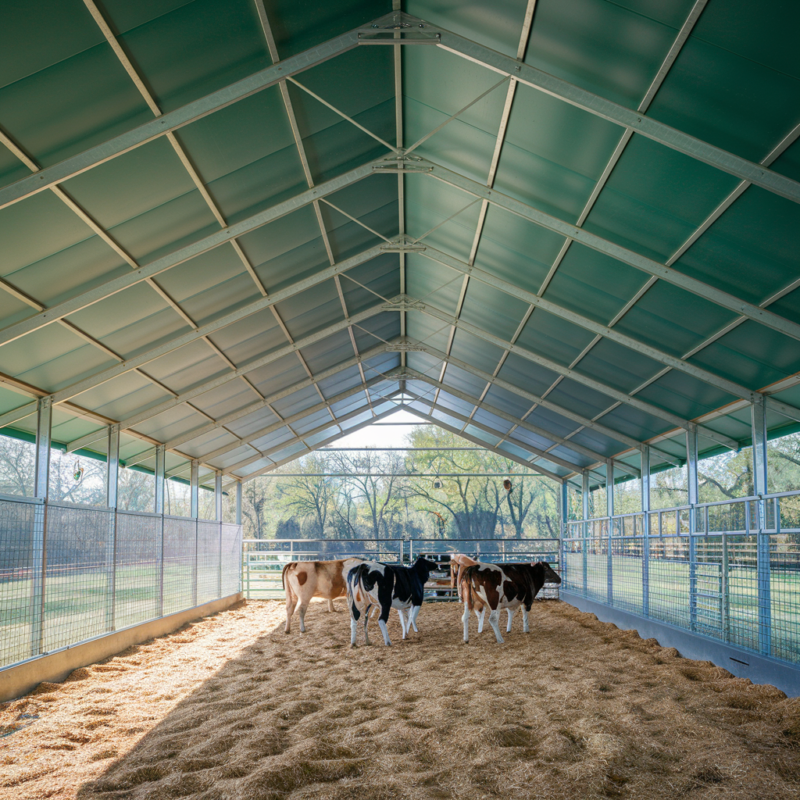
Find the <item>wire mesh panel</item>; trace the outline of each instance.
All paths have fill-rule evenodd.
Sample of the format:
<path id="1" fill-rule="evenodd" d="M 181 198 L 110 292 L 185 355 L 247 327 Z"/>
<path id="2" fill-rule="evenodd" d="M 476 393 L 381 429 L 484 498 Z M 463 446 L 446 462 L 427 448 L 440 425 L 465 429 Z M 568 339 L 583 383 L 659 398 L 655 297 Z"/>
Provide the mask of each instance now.
<path id="1" fill-rule="evenodd" d="M 690 627 L 689 600 L 689 537 L 665 536 L 663 537 L 651 537 L 650 543 L 649 578 L 649 599 L 650 617 L 684 627 Z"/>
<path id="2" fill-rule="evenodd" d="M 116 539 L 115 624 L 117 629 L 140 623 L 158 616 L 162 522 L 160 516 L 128 513 L 118 513 Z"/>
<path id="3" fill-rule="evenodd" d="M 770 567 L 771 583 L 770 587 L 771 605 L 771 654 L 775 657 L 800 663 L 800 535 L 796 533 L 770 535 Z"/>
<path id="4" fill-rule="evenodd" d="M 43 516 L 43 506 L 13 501 L 0 501 L 0 667 L 25 659 L 38 652 L 38 643 L 33 642 L 35 585 L 33 572 L 35 563 L 33 541 L 35 515 Z"/>
<path id="5" fill-rule="evenodd" d="M 608 594 L 608 542 L 607 535 L 608 529 L 607 520 L 594 520 L 589 523 L 589 537 L 586 544 L 587 550 L 586 595 L 588 597 L 606 601 Z"/>
<path id="6" fill-rule="evenodd" d="M 613 601 L 614 606 L 640 614 L 642 610 L 642 573 L 643 537 L 630 537 L 616 537 L 611 539 L 612 555 L 611 561 L 612 569 Z"/>
<path id="7" fill-rule="evenodd" d="M 113 511 L 50 504 L 47 515 L 47 537 L 45 583 L 44 651 L 51 651 L 113 630 L 114 596 L 114 515 Z"/>
<path id="8" fill-rule="evenodd" d="M 757 555 L 757 543 L 755 534 L 748 536 L 727 536 L 727 596 L 728 642 L 754 650 L 759 650 L 759 626 Z"/>
<path id="9" fill-rule="evenodd" d="M 562 556 L 560 565 L 562 581 L 562 588 L 580 595 L 585 595 L 585 586 L 583 580 L 583 539 L 572 539 L 564 541 L 562 549 Z"/>
<path id="10" fill-rule="evenodd" d="M 194 606 L 195 569 L 196 565 L 196 520 L 173 517 L 164 517 L 164 554 L 163 577 L 163 615 L 176 612 Z"/>
<path id="11" fill-rule="evenodd" d="M 242 549 L 242 533 L 241 526 L 223 523 L 221 534 L 221 591 L 220 596 L 224 597 L 240 591 L 241 583 L 240 579 L 242 563 L 241 553 Z"/>
<path id="12" fill-rule="evenodd" d="M 200 520 L 197 524 L 197 605 L 219 597 L 220 565 L 220 536 L 221 528 L 220 523 Z"/>

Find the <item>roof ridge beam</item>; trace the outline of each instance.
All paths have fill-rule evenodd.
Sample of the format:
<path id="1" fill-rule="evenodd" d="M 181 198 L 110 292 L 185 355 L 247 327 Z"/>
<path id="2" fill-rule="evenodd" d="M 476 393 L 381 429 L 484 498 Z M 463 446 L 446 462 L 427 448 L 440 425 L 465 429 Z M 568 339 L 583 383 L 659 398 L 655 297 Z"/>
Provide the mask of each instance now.
<path id="1" fill-rule="evenodd" d="M 509 75 L 518 81 L 611 122 L 632 130 L 663 145 L 792 201 L 800 203 L 800 183 L 653 119 L 640 112 L 627 108 L 536 68 L 437 26 L 436 31 L 440 36 L 438 47 L 501 74 Z M 424 22 L 415 16 L 403 14 L 404 21 L 417 25 Z"/>
<path id="2" fill-rule="evenodd" d="M 479 198 L 486 198 L 490 203 L 531 222 L 665 281 L 727 309 L 738 315 L 742 315 L 792 338 L 800 340 L 800 324 L 736 297 L 654 260 L 618 245 L 581 228 L 540 211 L 533 207 L 425 159 L 418 159 L 414 164 L 428 167 L 426 173 L 446 184 Z M 377 171 L 388 171 L 386 161 Z"/>

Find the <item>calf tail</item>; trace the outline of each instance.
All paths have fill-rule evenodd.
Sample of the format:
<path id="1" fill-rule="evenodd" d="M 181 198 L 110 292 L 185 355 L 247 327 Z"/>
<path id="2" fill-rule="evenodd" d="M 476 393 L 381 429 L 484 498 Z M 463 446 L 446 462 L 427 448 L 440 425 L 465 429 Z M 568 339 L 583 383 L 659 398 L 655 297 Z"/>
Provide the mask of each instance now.
<path id="1" fill-rule="evenodd" d="M 472 588 L 472 576 L 475 570 L 475 567 L 462 567 L 460 564 L 459 569 L 458 583 L 459 587 L 459 595 L 469 611 L 474 610 L 474 596 Z"/>
<path id="2" fill-rule="evenodd" d="M 282 583 L 286 596 L 287 602 L 292 602 L 294 599 L 294 592 L 288 579 L 287 572 L 294 567 L 296 562 L 289 562 L 282 568 Z"/>

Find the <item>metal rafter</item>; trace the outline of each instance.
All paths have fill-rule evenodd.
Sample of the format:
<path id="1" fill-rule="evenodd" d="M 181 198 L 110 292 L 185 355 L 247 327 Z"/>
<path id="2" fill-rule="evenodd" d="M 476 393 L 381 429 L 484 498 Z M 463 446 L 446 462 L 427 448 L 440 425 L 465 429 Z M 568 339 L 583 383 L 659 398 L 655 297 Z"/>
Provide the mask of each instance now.
<path id="1" fill-rule="evenodd" d="M 543 367 L 566 377 L 613 398 L 619 402 L 633 407 L 653 417 L 661 419 L 673 426 L 686 429 L 693 423 L 657 406 L 653 405 L 575 371 L 526 349 L 501 339 L 469 323 L 458 321 L 458 326 L 469 333 L 494 345 L 502 350 L 507 350 Z M 410 298 L 406 301 L 401 301 L 407 310 L 415 310 L 451 324 L 455 321 L 451 315 L 427 303 L 421 303 Z M 732 449 L 738 449 L 738 443 L 728 437 L 705 427 L 702 434 Z M 392 304 L 382 306 L 387 310 L 392 310 Z M 394 310 L 399 310 L 399 303 Z"/>
<path id="2" fill-rule="evenodd" d="M 800 183 L 650 118 L 638 111 L 629 109 L 538 69 L 518 62 L 514 59 L 444 29 L 436 28 L 440 36 L 439 47 L 496 72 L 513 77 L 518 81 L 609 121 L 634 131 L 663 145 L 795 202 L 800 202 Z M 404 19 L 412 25 L 422 23 L 419 18 L 405 14 Z"/>
<path id="3" fill-rule="evenodd" d="M 358 30 L 354 29 L 214 92 L 111 139 L 44 169 L 37 175 L 22 179 L 0 189 L 0 209 L 67 180 L 157 138 L 187 125 L 280 82 L 291 76 L 305 71 L 358 46 Z"/>
<path id="4" fill-rule="evenodd" d="M 435 417 L 433 413 L 425 414 L 409 405 L 403 405 L 405 409 L 423 418 L 431 420 L 437 425 L 451 432 L 460 437 L 478 444 L 500 456 L 540 473 L 559 482 L 563 482 L 563 478 L 541 466 L 533 464 L 529 461 L 502 450 L 478 438 L 449 425 Z M 452 410 L 434 403 L 430 400 L 420 397 L 407 390 L 406 394 L 412 398 L 412 402 L 420 403 L 431 408 L 432 412 L 437 410 L 444 414 L 455 419 L 459 419 L 463 421 L 466 417 Z M 470 423 L 477 429 L 496 437 L 498 436 L 497 432 L 478 422 Z M 533 452 L 532 447 L 520 445 L 520 449 L 527 450 Z"/>
<path id="5" fill-rule="evenodd" d="M 114 366 L 100 371 L 94 375 L 52 393 L 53 404 L 63 403 L 78 395 L 196 341 L 268 308 L 272 305 L 302 292 L 373 258 L 381 254 L 380 247 L 373 247 L 340 263 L 335 267 L 328 268 L 274 293 L 270 296 L 251 303 L 202 326 L 196 330 L 175 338 L 164 344 L 125 360 Z M 16 409 L 0 416 L 0 428 L 32 414 L 36 411 L 35 402 Z"/>
<path id="6" fill-rule="evenodd" d="M 594 461 L 607 459 L 606 457 L 584 446 L 567 439 L 505 412 L 465 392 L 436 380 L 411 368 L 407 368 L 406 372 L 409 378 L 422 381 L 444 392 L 473 405 L 511 424 L 515 428 L 520 427 L 552 442 L 546 449 L 533 449 L 527 444 L 514 442 L 516 445 L 528 449 L 540 456 L 569 469 L 582 469 L 583 467 L 550 454 L 550 449 L 561 446 L 587 457 Z M 622 462 L 618 462 L 620 468 L 638 477 L 639 471 Z M 501 440 L 511 434 L 511 430 L 505 436 L 501 436 Z M 465 424 L 471 424 L 471 417 Z"/>
<path id="7" fill-rule="evenodd" d="M 614 429 L 593 421 L 540 396 L 525 390 L 501 378 L 497 375 L 487 373 L 468 363 L 456 358 L 451 355 L 448 359 L 450 364 L 481 379 L 486 381 L 488 387 L 496 386 L 549 410 L 568 420 L 578 423 L 580 427 L 568 434 L 565 438 L 569 438 L 577 434 L 581 429 L 586 428 L 592 429 L 614 441 L 626 444 L 631 448 L 638 450 L 642 446 L 641 442 Z M 421 348 L 430 355 L 440 360 L 446 357 L 444 352 L 426 344 Z M 662 458 L 676 465 L 680 463 L 676 457 L 654 447 L 653 451 L 658 453 Z M 481 399 L 489 392 L 486 388 L 482 394 Z"/>
<path id="8" fill-rule="evenodd" d="M 244 482 L 249 481 L 261 475 L 275 470 L 284 464 L 296 460 L 301 456 L 319 449 L 333 443 L 346 436 L 372 424 L 377 421 L 385 418 L 396 412 L 397 408 L 393 408 L 335 435 L 319 443 L 313 447 L 307 447 L 305 451 L 300 452 L 280 461 L 242 477 L 236 477 L 236 480 L 229 483 L 223 486 L 223 490 L 235 485 L 236 482 Z"/>
<path id="9" fill-rule="evenodd" d="M 551 216 L 515 199 L 427 160 L 422 160 L 422 164 L 430 167 L 426 173 L 446 184 L 460 189 L 476 197 L 485 198 L 492 204 L 554 232 L 690 292 L 737 314 L 743 315 L 792 338 L 800 340 L 800 325 L 787 319 L 727 293 L 635 252 L 624 248 L 576 226 Z M 385 161 L 383 166 L 375 171 L 389 171 L 388 167 L 394 166 Z"/>
<path id="10" fill-rule="evenodd" d="M 0 330 L 0 344 L 7 343 L 89 306 L 97 302 L 217 247 L 243 234 L 257 229 L 302 207 L 310 204 L 314 200 L 337 191 L 362 179 L 373 172 L 371 162 L 308 190 L 211 235 L 205 237 L 151 262 L 130 273 L 108 281 L 44 311 Z"/>
<path id="11" fill-rule="evenodd" d="M 334 334 L 346 330 L 351 322 L 350 320 L 331 325 L 290 345 L 278 349 L 264 356 L 257 358 L 233 371 L 208 380 L 167 400 L 142 410 L 120 421 L 120 430 L 126 430 L 223 385 L 237 378 L 286 356 L 293 355 L 302 348 L 324 340 Z M 384 307 L 377 305 L 352 317 L 352 323 L 363 321 L 381 313 Z M 313 381 L 313 376 L 309 375 L 310 380 Z"/>
<path id="12" fill-rule="evenodd" d="M 499 127 L 486 184 L 489 189 L 493 187 L 504 142 L 517 86 L 517 82 L 514 77 L 510 77 Z M 523 61 L 529 40 L 537 0 L 528 0 L 521 33 L 516 55 L 516 60 L 521 63 Z M 488 207 L 488 200 L 482 199 L 478 220 L 467 264 L 472 267 L 476 258 L 481 239 Z M 469 281 L 468 273 L 464 278 L 457 311 L 456 318 L 460 318 L 462 308 Z M 455 325 L 451 329 L 446 352 L 450 354 L 456 330 Z M 443 382 L 448 362 L 444 361 L 439 380 Z"/>

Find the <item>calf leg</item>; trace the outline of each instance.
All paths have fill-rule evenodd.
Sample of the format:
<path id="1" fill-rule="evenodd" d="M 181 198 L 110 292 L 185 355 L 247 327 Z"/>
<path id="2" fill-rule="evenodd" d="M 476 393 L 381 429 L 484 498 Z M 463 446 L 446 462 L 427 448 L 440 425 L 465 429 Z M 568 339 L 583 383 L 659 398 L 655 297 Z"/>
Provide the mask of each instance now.
<path id="1" fill-rule="evenodd" d="M 291 619 L 295 610 L 296 606 L 296 600 L 293 596 L 290 598 L 287 591 L 286 610 L 286 616 L 285 633 L 290 633 L 291 627 Z"/>
<path id="2" fill-rule="evenodd" d="M 484 621 L 486 610 L 485 605 L 479 612 L 476 608 L 475 612 L 478 619 L 478 633 L 482 633 Z"/>
<path id="3" fill-rule="evenodd" d="M 327 600 L 328 606 L 328 611 L 331 612 L 335 612 L 336 610 L 332 599 Z"/>
<path id="4" fill-rule="evenodd" d="M 350 612 L 351 616 L 350 620 L 351 636 L 351 647 L 356 647 L 356 643 L 357 623 L 359 615 L 359 612 L 355 604 L 351 602 L 350 605 Z"/>
<path id="5" fill-rule="evenodd" d="M 495 634 L 498 643 L 504 643 L 504 640 L 501 635 L 499 627 L 499 610 L 495 609 L 490 612 L 489 617 L 489 622 Z"/>
<path id="6" fill-rule="evenodd" d="M 527 607 L 523 606 L 522 612 L 523 616 L 523 633 L 529 633 L 529 625 L 528 618 L 529 610 Z"/>
<path id="7" fill-rule="evenodd" d="M 409 623 L 413 628 L 415 632 L 419 632 L 416 624 L 416 620 L 420 610 L 422 606 L 412 606 L 408 614 L 409 619 Z"/>
<path id="8" fill-rule="evenodd" d="M 398 609 L 398 613 L 401 625 L 402 633 L 402 639 L 406 639 L 407 631 L 407 624 L 402 609 Z"/>
<path id="9" fill-rule="evenodd" d="M 304 620 L 305 614 L 308 607 L 307 602 L 305 606 L 301 604 L 299 608 L 300 628 L 301 633 L 305 633 L 306 629 L 305 627 Z"/>
<path id="10" fill-rule="evenodd" d="M 365 644 L 370 645 L 368 634 L 368 623 L 372 606 L 371 605 L 367 607 L 364 613 L 364 626 Z"/>
<path id="11" fill-rule="evenodd" d="M 463 638 L 465 643 L 469 643 L 469 624 L 470 610 L 468 605 L 465 601 L 464 605 L 464 609 L 462 617 L 463 629 Z"/>
<path id="12" fill-rule="evenodd" d="M 512 626 L 512 620 L 514 613 L 514 609 L 508 608 L 507 611 L 508 616 L 507 625 L 507 633 L 511 632 Z"/>

